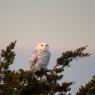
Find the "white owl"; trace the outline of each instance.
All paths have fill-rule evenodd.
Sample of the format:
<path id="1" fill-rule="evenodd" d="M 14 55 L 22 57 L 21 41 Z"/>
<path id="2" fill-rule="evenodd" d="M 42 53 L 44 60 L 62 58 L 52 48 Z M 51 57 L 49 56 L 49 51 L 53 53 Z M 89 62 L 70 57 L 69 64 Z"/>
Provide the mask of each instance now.
<path id="1" fill-rule="evenodd" d="M 38 44 L 36 48 L 37 49 L 33 51 L 35 52 L 33 52 L 31 57 L 29 61 L 30 65 L 30 69 L 34 72 L 38 71 L 42 69 L 47 69 L 47 65 L 48 65 L 50 59 L 50 55 L 51 55 L 49 51 L 49 45 L 44 42 L 42 42 Z"/>

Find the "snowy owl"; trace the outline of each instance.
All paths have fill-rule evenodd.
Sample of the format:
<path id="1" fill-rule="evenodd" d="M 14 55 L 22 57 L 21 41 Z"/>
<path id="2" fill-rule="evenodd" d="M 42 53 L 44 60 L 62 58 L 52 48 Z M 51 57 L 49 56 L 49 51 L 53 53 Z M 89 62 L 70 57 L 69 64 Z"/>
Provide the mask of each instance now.
<path id="1" fill-rule="evenodd" d="M 47 69 L 47 66 L 49 62 L 50 56 L 51 55 L 49 51 L 49 45 L 44 42 L 41 42 L 40 44 L 39 42 L 36 48 L 33 52 L 31 57 L 29 61 L 30 65 L 30 67 L 31 71 L 35 72 L 40 70 L 43 69 Z"/>

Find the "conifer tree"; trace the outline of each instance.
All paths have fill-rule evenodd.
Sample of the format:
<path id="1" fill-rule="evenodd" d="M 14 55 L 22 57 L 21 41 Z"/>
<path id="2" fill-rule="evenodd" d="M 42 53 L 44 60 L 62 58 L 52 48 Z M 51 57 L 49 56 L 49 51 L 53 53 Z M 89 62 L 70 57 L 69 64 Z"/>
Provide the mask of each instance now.
<path id="1" fill-rule="evenodd" d="M 87 46 L 79 48 L 75 50 L 63 52 L 61 56 L 61 57 L 58 58 L 57 61 L 56 65 L 51 69 L 38 71 L 34 73 L 31 72 L 31 70 L 24 71 L 26 70 L 21 69 L 17 71 L 11 71 L 9 68 L 11 64 L 13 64 L 15 56 L 16 55 L 14 51 L 13 52 L 16 42 L 15 40 L 15 42 L 11 42 L 6 48 L 5 50 L 1 50 L 0 65 L 0 95 L 71 95 L 69 91 L 71 90 L 71 85 L 75 83 L 73 82 L 64 82 L 64 81 L 61 83 L 58 82 L 64 78 L 62 72 L 64 72 L 64 68 L 67 67 L 68 67 L 72 64 L 69 64 L 74 60 L 85 57 L 88 57 L 89 55 L 88 53 L 84 53 L 84 49 L 85 50 Z"/>
<path id="2" fill-rule="evenodd" d="M 78 95 L 95 95 L 95 74 L 92 79 L 87 83 L 86 84 L 85 86 L 81 86 L 81 87 L 77 93 L 75 94 Z"/>

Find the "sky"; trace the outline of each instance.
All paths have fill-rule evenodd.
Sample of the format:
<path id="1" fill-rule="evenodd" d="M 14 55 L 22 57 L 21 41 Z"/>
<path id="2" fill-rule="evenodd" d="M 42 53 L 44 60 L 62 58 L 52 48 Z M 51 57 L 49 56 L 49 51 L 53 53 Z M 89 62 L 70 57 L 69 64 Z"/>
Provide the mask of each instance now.
<path id="1" fill-rule="evenodd" d="M 52 67 L 55 63 L 56 65 L 56 59 L 61 56 L 62 52 L 66 51 L 67 50 L 72 50 L 78 48 L 82 46 L 88 45 L 86 52 L 92 53 L 94 55 L 92 55 L 88 58 L 81 59 L 77 61 L 71 62 L 73 63 L 70 68 L 65 68 L 64 77 L 65 78 L 61 81 L 76 81 L 76 82 L 72 87 L 74 88 L 70 91 L 74 94 L 77 91 L 80 86 L 80 85 L 84 85 L 87 81 L 89 81 L 94 74 L 95 72 L 95 21 L 95 0 L 0 0 L 0 49 L 4 48 L 12 41 L 17 40 L 16 46 L 15 49 L 16 53 L 16 57 L 14 63 L 11 67 L 13 69 L 17 69 L 22 68 L 26 70 L 30 68 L 29 67 L 28 61 L 30 57 L 32 52 L 35 48 L 37 43 L 44 41 L 49 44 L 51 53 L 51 58 L 50 60 L 49 67 Z"/>

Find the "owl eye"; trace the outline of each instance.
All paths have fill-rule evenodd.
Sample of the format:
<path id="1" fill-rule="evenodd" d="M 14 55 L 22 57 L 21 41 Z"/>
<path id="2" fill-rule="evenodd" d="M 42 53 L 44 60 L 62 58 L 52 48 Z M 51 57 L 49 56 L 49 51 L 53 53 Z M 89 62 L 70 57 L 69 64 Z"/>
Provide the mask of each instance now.
<path id="1" fill-rule="evenodd" d="M 43 44 L 40 45 L 43 46 Z"/>

